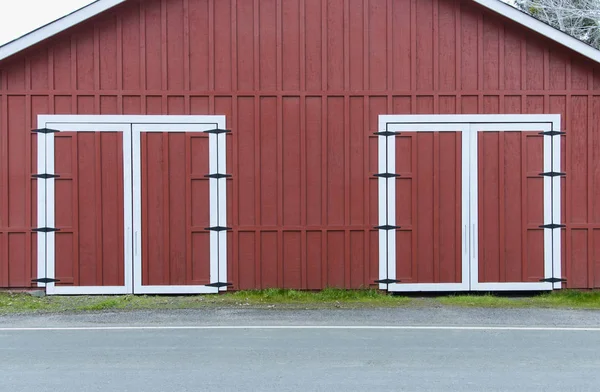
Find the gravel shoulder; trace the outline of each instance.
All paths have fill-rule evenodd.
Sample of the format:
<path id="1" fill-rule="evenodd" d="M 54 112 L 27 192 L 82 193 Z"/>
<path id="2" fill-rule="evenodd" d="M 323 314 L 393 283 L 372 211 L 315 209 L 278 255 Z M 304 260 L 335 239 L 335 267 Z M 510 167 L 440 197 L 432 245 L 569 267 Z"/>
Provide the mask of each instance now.
<path id="1" fill-rule="evenodd" d="M 90 326 L 271 326 L 286 325 L 301 326 L 305 325 L 382 326 L 509 326 L 536 327 L 600 327 L 600 311 L 590 310 L 544 309 L 511 309 L 465 308 L 442 306 L 421 306 L 404 308 L 352 309 L 314 309 L 310 310 L 292 309 L 246 309 L 216 308 L 169 310 L 101 311 L 77 313 L 16 314 L 0 316 L 0 328 L 52 328 Z"/>

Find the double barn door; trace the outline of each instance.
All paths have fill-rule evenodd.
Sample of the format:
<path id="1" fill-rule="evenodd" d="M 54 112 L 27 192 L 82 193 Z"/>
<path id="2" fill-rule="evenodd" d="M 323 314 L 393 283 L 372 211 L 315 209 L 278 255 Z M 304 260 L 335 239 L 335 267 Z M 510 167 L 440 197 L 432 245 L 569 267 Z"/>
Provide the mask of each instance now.
<path id="1" fill-rule="evenodd" d="M 38 275 L 50 294 L 194 293 L 212 293 L 226 288 L 226 230 L 226 204 L 225 147 L 224 116 L 186 116 L 182 117 L 138 116 L 40 116 L 40 127 L 42 131 L 38 133 L 38 173 L 48 174 L 38 181 Z"/>
<path id="2" fill-rule="evenodd" d="M 561 182 L 559 116 L 545 115 L 485 116 L 459 116 L 381 116 L 379 138 L 379 178 L 380 288 L 392 291 L 446 291 L 549 290 L 560 287 L 560 180 Z"/>

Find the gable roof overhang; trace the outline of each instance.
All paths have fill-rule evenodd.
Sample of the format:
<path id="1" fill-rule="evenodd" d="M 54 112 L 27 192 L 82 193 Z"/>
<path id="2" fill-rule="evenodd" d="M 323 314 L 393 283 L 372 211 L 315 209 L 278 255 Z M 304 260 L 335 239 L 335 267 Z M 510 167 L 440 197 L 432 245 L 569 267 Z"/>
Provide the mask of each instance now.
<path id="1" fill-rule="evenodd" d="M 43 26 L 5 44 L 0 47 L 0 61 L 28 48 L 87 20 L 109 9 L 128 0 L 98 0 L 65 16 Z"/>
<path id="2" fill-rule="evenodd" d="M 128 0 L 98 0 L 57 20 L 35 30 L 0 47 L 0 61 L 5 59 L 40 42 L 87 20 Z M 600 64 L 600 51 L 573 37 L 499 0 L 471 0 L 476 3 L 548 38 Z"/>

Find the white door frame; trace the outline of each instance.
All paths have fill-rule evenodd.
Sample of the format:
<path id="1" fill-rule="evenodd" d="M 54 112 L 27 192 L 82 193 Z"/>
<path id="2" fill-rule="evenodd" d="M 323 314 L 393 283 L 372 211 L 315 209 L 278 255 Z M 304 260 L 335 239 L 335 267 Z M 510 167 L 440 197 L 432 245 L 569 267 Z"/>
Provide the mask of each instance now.
<path id="1" fill-rule="evenodd" d="M 460 132 L 462 136 L 462 214 L 463 223 L 469 219 L 468 195 L 469 191 L 469 167 L 471 156 L 469 152 L 469 142 L 468 135 L 470 127 L 468 123 L 431 124 L 405 123 L 398 121 L 382 123 L 382 116 L 380 116 L 380 131 L 405 132 Z M 462 253 L 461 283 L 380 283 L 379 288 L 391 291 L 469 291 L 469 259 L 468 242 L 463 234 Z M 396 238 L 394 234 L 395 230 L 379 229 L 379 252 L 380 256 L 379 271 L 379 279 L 396 279 Z M 387 203 L 387 200 L 396 201 L 396 178 L 379 177 L 378 181 L 379 189 L 379 226 L 385 225 L 396 226 L 396 202 Z M 396 165 L 395 155 L 395 143 L 390 141 L 390 137 L 384 136 L 378 136 L 379 152 L 387 150 L 387 154 L 379 154 L 379 173 L 394 173 Z"/>
<path id="2" fill-rule="evenodd" d="M 131 180 L 131 128 L 129 123 L 102 123 L 94 124 L 87 122 L 70 122 L 63 116 L 48 116 L 40 115 L 38 119 L 38 127 L 63 132 L 117 132 L 122 133 L 123 141 L 123 180 L 124 208 L 123 212 L 124 232 L 124 286 L 63 286 L 57 285 L 53 282 L 45 283 L 38 283 L 38 287 L 46 287 L 47 295 L 106 294 L 127 294 L 132 292 L 132 268 L 131 235 L 132 231 L 131 208 L 132 193 Z M 38 199 L 37 203 L 38 209 L 37 223 L 39 227 L 45 227 L 54 228 L 56 224 L 55 219 L 55 178 L 49 178 L 45 180 L 38 180 Z M 54 231 L 46 233 L 38 233 L 37 237 L 38 249 L 38 258 L 37 262 L 38 278 L 55 278 L 55 243 L 56 235 Z M 38 133 L 38 173 L 55 174 L 55 166 L 54 133 Z M 46 249 L 45 253 L 42 249 Z"/>
<path id="3" fill-rule="evenodd" d="M 141 127 L 149 130 L 153 127 L 196 130 L 199 126 L 205 131 L 212 129 L 225 129 L 227 118 L 223 115 L 193 115 L 189 116 L 149 115 L 38 115 L 38 130 L 51 129 L 47 132 L 37 132 L 37 174 L 55 174 L 54 155 L 54 132 L 66 131 L 73 132 L 123 132 L 124 216 L 124 286 L 58 286 L 53 282 L 37 282 L 38 287 L 45 287 L 47 294 L 69 295 L 84 294 L 128 294 L 138 292 L 134 286 L 134 266 L 136 262 L 134 255 L 134 205 L 140 205 L 140 188 L 133 189 L 135 169 L 140 169 L 139 131 L 134 144 L 134 126 L 144 124 L 155 124 Z M 55 228 L 55 179 L 50 177 L 45 179 L 38 179 L 37 190 L 37 228 Z M 38 252 L 37 259 L 37 279 L 55 279 L 55 231 L 38 232 L 37 239 Z M 226 232 L 218 232 L 217 242 L 213 240 L 214 235 L 211 231 L 211 282 L 226 282 L 227 267 Z M 211 226 L 226 226 L 226 208 L 220 208 L 218 214 L 214 207 L 218 197 L 218 204 L 226 207 L 226 185 L 225 178 L 210 178 L 211 207 L 210 214 Z M 225 173 L 226 163 L 225 133 L 209 135 L 209 163 L 211 173 Z M 195 286 L 164 286 L 178 293 L 213 293 L 226 290 L 227 287 Z M 155 293 L 172 292 L 167 290 L 152 290 L 144 285 L 142 291 Z M 132 154 L 137 151 L 138 155 L 134 165 Z M 141 229 L 141 215 L 138 227 L 138 233 Z M 219 254 L 218 258 L 213 259 L 213 254 Z M 220 145 L 217 150 L 217 139 Z"/>
<path id="4" fill-rule="evenodd" d="M 133 218 L 135 230 L 134 273 L 134 292 L 142 294 L 193 294 L 216 293 L 220 290 L 225 290 L 226 286 L 220 288 L 203 285 L 142 285 L 142 201 L 141 192 L 142 188 L 141 177 L 141 132 L 205 132 L 215 129 L 215 124 L 206 123 L 202 124 L 172 124 L 134 124 L 132 128 L 133 132 L 133 195 L 134 201 Z M 227 270 L 226 260 L 227 250 L 227 231 L 210 231 L 210 282 L 225 282 Z M 226 179 L 209 178 L 210 206 L 210 227 L 221 226 L 226 227 Z M 225 133 L 219 134 L 209 134 L 209 172 L 226 174 L 225 143 Z M 222 124 L 217 124 L 217 128 L 224 129 L 224 119 Z"/>
<path id="5" fill-rule="evenodd" d="M 432 283 L 416 284 L 388 283 L 380 283 L 379 288 L 391 291 L 458 291 L 465 290 L 494 291 L 549 290 L 562 288 L 561 282 L 546 282 L 478 283 L 478 211 L 477 168 L 478 164 L 477 143 L 477 132 L 492 131 L 528 131 L 555 132 L 560 131 L 560 115 L 538 114 L 540 115 L 379 115 L 379 132 L 422 131 L 461 131 L 463 135 L 463 246 L 463 280 L 462 284 Z M 561 278 L 561 253 L 560 232 L 550 228 L 544 228 L 544 278 Z M 395 178 L 385 178 L 379 177 L 379 226 L 388 225 L 395 226 Z M 560 176 L 550 177 L 544 176 L 544 224 L 560 224 Z M 380 230 L 380 280 L 396 280 L 395 261 L 396 248 L 395 236 L 390 234 L 390 230 Z M 560 139 L 544 134 L 543 172 L 560 172 Z M 389 173 L 389 168 L 395 168 L 395 143 L 388 143 L 389 136 L 379 135 L 379 173 Z M 470 278 L 465 280 L 465 270 Z M 394 201 L 386 205 L 386 199 Z"/>

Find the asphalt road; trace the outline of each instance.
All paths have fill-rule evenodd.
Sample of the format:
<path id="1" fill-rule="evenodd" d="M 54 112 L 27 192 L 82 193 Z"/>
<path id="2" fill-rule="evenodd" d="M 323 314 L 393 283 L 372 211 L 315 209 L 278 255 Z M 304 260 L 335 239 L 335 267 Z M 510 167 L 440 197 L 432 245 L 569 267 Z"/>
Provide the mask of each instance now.
<path id="1" fill-rule="evenodd" d="M 230 310 L 109 313 L 79 315 L 15 316 L 0 318 L 0 391 L 305 391 L 364 391 L 379 390 L 402 391 L 539 391 L 547 390 L 599 391 L 600 382 L 600 313 L 570 311 L 443 309 L 359 310 L 327 311 Z"/>

